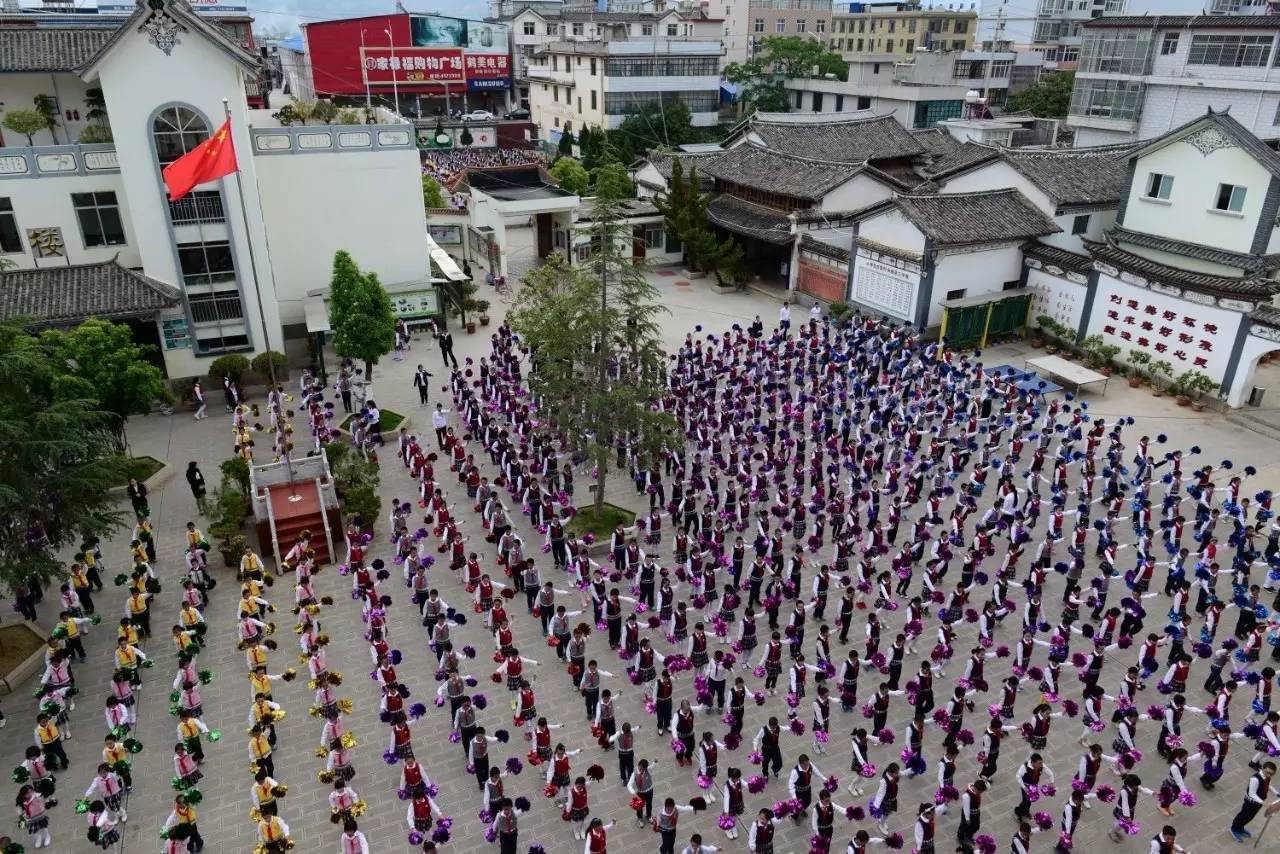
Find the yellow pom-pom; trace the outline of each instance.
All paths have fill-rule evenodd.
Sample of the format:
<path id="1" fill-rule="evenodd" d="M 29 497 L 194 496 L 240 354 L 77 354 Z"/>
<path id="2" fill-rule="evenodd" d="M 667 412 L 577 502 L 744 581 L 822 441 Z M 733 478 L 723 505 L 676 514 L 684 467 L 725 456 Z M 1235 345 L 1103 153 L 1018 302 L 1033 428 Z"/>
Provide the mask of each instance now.
<path id="1" fill-rule="evenodd" d="M 309 714 L 313 717 L 319 718 L 322 713 L 320 707 L 312 706 L 309 710 Z"/>
<path id="2" fill-rule="evenodd" d="M 350 714 L 353 709 L 353 702 L 348 698 L 341 698 L 337 704 L 340 711 L 345 714 Z"/>
<path id="3" fill-rule="evenodd" d="M 262 820 L 262 816 L 258 807 L 252 807 L 249 812 L 249 816 L 250 820 L 254 822 L 258 822 Z"/>
<path id="4" fill-rule="evenodd" d="M 327 751 L 322 747 L 318 747 L 314 750 L 314 754 L 317 759 L 324 759 L 327 755 Z"/>
<path id="5" fill-rule="evenodd" d="M 331 784 L 335 778 L 334 772 L 327 770 L 321 770 L 317 775 L 319 782 L 323 784 Z"/>
<path id="6" fill-rule="evenodd" d="M 367 804 L 362 798 L 354 804 L 349 811 L 352 816 L 357 818 L 363 815 L 367 809 Z"/>
<path id="7" fill-rule="evenodd" d="M 358 743 L 353 733 L 349 732 L 344 732 L 341 738 L 342 747 L 349 749 L 356 747 Z"/>

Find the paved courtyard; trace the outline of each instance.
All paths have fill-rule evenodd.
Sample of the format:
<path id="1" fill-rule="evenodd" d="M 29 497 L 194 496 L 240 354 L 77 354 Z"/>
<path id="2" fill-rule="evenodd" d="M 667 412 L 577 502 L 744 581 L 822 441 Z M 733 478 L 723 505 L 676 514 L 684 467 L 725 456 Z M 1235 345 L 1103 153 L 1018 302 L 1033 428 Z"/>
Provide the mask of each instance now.
<path id="1" fill-rule="evenodd" d="M 158 663 L 145 673 L 137 736 L 147 747 L 136 759 L 122 851 L 160 851 L 159 830 L 172 805 L 171 759 L 176 723 L 167 710 L 175 654 L 166 634 L 177 609 L 184 525 L 189 519 L 203 525 L 181 472 L 189 460 L 198 461 L 213 486 L 219 462 L 231 455 L 230 421 L 220 411 L 198 423 L 188 413 L 135 419 L 128 429 L 134 452 L 168 460 L 175 476 L 151 495 L 151 506 L 159 534 L 157 571 L 165 586 L 152 607 L 157 634 L 145 649 Z M 224 736 L 208 748 L 199 825 L 211 852 L 248 852 L 254 844 L 245 731 L 250 696 L 243 655 L 235 649 L 235 579 L 219 566 L 220 583 L 206 612 L 209 642 L 198 663 L 217 675 L 204 692 L 204 720 Z M 346 676 L 339 693 L 356 706 L 345 722 L 357 739 L 354 786 L 370 806 L 360 823 L 374 852 L 407 852 L 405 804 L 394 797 L 401 768 L 383 763 L 389 729 L 378 720 L 377 696 L 358 606 L 349 597 L 350 581 L 328 566 L 317 578 L 317 593 L 335 598 L 319 619 L 333 639 L 328 665 Z M 54 851 L 90 851 L 83 818 L 72 811 L 99 761 L 115 619 L 123 615 L 125 596 L 109 579 L 127 566 L 127 534 L 104 545 L 108 588 L 94 598 L 105 621 L 87 637 L 90 661 L 75 670 L 80 693 L 68 750 L 72 768 L 58 774 L 59 805 L 53 810 Z M 659 836 L 634 822 L 613 756 L 595 749 L 581 703 L 532 620 L 516 608 L 516 640 L 523 653 L 542 662 L 535 670 L 539 712 L 564 727 L 555 733 L 570 749 L 585 748 L 573 765 L 575 775 L 596 761 L 605 766 L 605 780 L 591 788 L 592 814 L 619 822 L 610 833 L 610 851 L 656 851 Z M 1195 413 L 1114 380 L 1105 397 L 1085 394 L 1094 417 L 1135 416 L 1140 433 L 1168 433 L 1171 446 L 1201 444 L 1210 463 L 1227 457 L 1259 466 L 1247 489 L 1280 489 L 1280 443 L 1226 421 L 1220 413 Z M 328 821 L 327 787 L 317 781 L 320 722 L 306 713 L 312 699 L 303 677 L 274 691 L 289 715 L 277 726 L 276 778 L 290 787 L 280 809 L 300 852 L 338 851 L 339 829 Z M 477 815 L 480 799 L 442 710 L 432 708 L 413 734 L 419 757 L 441 790 L 436 802 L 454 819 L 454 838 L 444 850 L 462 853 L 488 850 Z M 667 346 L 675 348 L 696 323 L 714 332 L 760 315 L 768 326 L 776 322 L 777 303 L 755 292 L 715 295 L 707 284 L 667 270 L 652 276 L 671 312 L 663 324 Z M 673 797 L 681 804 L 700 794 L 693 770 L 675 767 L 667 736 L 657 736 L 637 690 L 625 683 L 622 665 L 595 633 L 587 649 L 618 676 L 620 719 L 640 726 L 636 757 L 656 760 L 656 798 Z M 1225 831 L 1240 802 L 1249 745 L 1238 741 L 1216 793 L 1196 789 L 1200 804 L 1178 810 L 1179 843 L 1197 854 L 1238 848 Z M 435 690 L 434 663 L 410 599 L 395 575 L 383 590 L 393 596 L 391 644 L 405 655 L 398 672 L 417 701 L 429 703 Z M 385 360 L 374 372 L 377 403 L 414 417 L 413 431 L 430 433 L 427 415 L 410 383 L 417 362 L 438 374 L 433 403 L 446 376 L 434 343 L 424 334 L 404 361 Z M 528 767 L 506 782 L 508 795 L 529 797 L 534 809 L 520 820 L 521 854 L 534 842 L 555 854 L 581 850 L 555 808 L 542 796 L 542 769 Z M 1008 852 L 1018 788 L 1012 777 L 1026 746 L 1016 738 L 1006 744 L 998 778 L 983 804 L 984 828 Z M 480 719 L 490 729 L 513 729 L 505 693 L 490 683 L 492 641 L 476 618 L 454 632 L 454 646 L 473 645 L 480 653 L 466 667 L 492 702 Z M 1164 822 L 1151 798 L 1143 798 L 1139 813 L 1144 832 L 1117 845 L 1107 839 L 1110 807 L 1095 806 L 1076 833 L 1076 851 L 1146 852 L 1151 834 Z M 0 732 L 0 754 L 15 766 L 32 737 L 34 679 L 0 702 L 10 724 Z M 1055 728 L 1045 759 L 1059 777 L 1059 795 L 1048 807 L 1056 821 L 1078 759 L 1078 723 L 1063 720 Z M 939 735 L 930 725 L 926 745 L 930 772 L 903 785 L 902 808 L 891 826 L 909 839 L 914 805 L 933 796 Z M 815 758 L 818 768 L 850 782 L 848 730 L 865 724 L 860 713 L 843 714 L 834 703 L 830 754 Z M 278 610 L 280 650 L 272 656 L 271 673 L 299 666 L 288 580 L 267 593 Z M 728 851 L 746 851 L 746 835 L 727 843 L 713 811 L 680 817 L 679 851 L 692 831 Z M 414 495 L 414 484 L 391 452 L 383 460 L 383 505 Z M 1147 755 L 1139 769 L 1145 785 L 1157 788 L 1166 768 L 1153 751 L 1154 725 L 1144 721 L 1138 733 Z M 779 829 L 778 851 L 806 854 L 810 830 L 785 822 Z M 744 734 L 753 735 L 770 713 L 784 718 L 786 707 L 780 696 L 759 707 L 749 703 Z M 457 358 L 485 355 L 489 336 L 455 332 Z M 447 483 L 474 544 L 484 534 L 456 484 Z M 1111 693 L 1134 653 L 1113 653 L 1101 683 Z M 448 572 L 435 573 L 443 596 L 464 611 L 466 596 Z M 985 362 L 1020 364 L 1028 348 L 1012 345 L 984 353 Z M 809 735 L 783 738 L 786 768 L 813 745 Z M 507 745 L 494 745 L 495 766 L 528 750 L 518 736 Z M 962 788 L 976 773 L 973 748 L 964 749 L 956 779 Z M 952 850 L 955 809 L 939 822 L 939 850 Z M 748 800 L 748 814 L 785 796 L 782 784 Z M 541 537 L 516 513 L 516 528 L 537 558 Z M 1188 705 L 1204 706 L 1202 664 L 1196 664 Z M 1280 824 L 1274 821 L 1256 850 L 1280 852 Z M 625 504 L 637 499 L 624 478 L 614 478 L 611 498 Z M 720 762 L 752 775 L 745 745 Z M 898 759 L 901 742 L 872 750 L 879 767 Z M 859 829 L 875 827 L 837 821 L 836 851 Z M 898 699 L 889 725 L 901 736 L 907 721 L 908 706 Z M 390 557 L 385 518 L 380 520 L 373 556 Z M 1034 839 L 1036 853 L 1053 850 L 1056 828 Z M 41 605 L 41 625 L 53 624 L 56 592 Z M 957 651 L 973 646 L 973 626 L 961 624 Z M 987 679 L 995 686 L 1008 663 L 989 660 Z M 1010 643 L 1017 628 L 1012 619 L 997 632 L 998 643 Z M 1046 601 L 1056 616 L 1060 580 L 1054 577 Z M 980 732 L 988 694 L 966 725 Z M 1200 740 L 1201 718 L 1187 724 L 1189 746 Z M 716 716 L 698 726 L 722 736 L 726 728 Z M 1139 709 L 1162 700 L 1152 686 L 1142 696 Z M 677 699 L 693 694 L 687 676 L 676 683 Z M 1031 703 L 1025 694 L 1018 704 L 1018 721 L 1027 718 Z M 840 806 L 855 802 L 843 786 L 834 799 Z M 944 693 L 956 676 L 957 663 L 937 687 Z M 868 697 L 875 679 L 864 674 L 860 692 Z M 495 298 L 492 313 L 497 324 L 505 307 Z M 864 612 L 856 612 L 853 636 L 859 636 Z M 842 661 L 846 647 L 836 644 L 832 656 Z M 1064 696 L 1078 697 L 1075 685 L 1064 685 Z M 884 636 L 891 640 L 896 625 L 889 619 Z M 1110 751 L 1110 730 L 1097 739 Z M 546 559 L 543 578 L 554 578 Z"/>

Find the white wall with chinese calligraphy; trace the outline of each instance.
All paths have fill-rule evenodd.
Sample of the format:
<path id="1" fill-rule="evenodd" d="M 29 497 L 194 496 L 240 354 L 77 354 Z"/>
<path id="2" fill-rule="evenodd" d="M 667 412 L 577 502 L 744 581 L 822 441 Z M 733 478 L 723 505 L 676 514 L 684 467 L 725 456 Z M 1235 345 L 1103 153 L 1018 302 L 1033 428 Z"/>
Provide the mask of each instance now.
<path id="1" fill-rule="evenodd" d="M 1219 382 L 1224 377 L 1239 324 L 1246 318 L 1242 313 L 1166 294 L 1128 283 L 1101 271 L 1089 324 L 1088 334 L 1100 333 L 1111 343 L 1122 347 L 1119 359 L 1124 360 L 1129 351 L 1138 350 L 1149 353 L 1153 359 L 1168 361 L 1173 367 L 1173 377 L 1196 368 Z"/>
<path id="2" fill-rule="evenodd" d="M 1026 287 L 1032 291 L 1031 323 L 1036 326 L 1035 318 L 1041 315 L 1046 315 L 1074 330 L 1079 328 L 1087 288 L 1083 281 L 1078 283 L 1040 269 L 1028 269 Z"/>
<path id="3" fill-rule="evenodd" d="M 920 284 L 920 265 L 911 262 L 859 249 L 856 257 L 850 299 L 874 312 L 909 322 L 914 322 L 915 306 Z"/>

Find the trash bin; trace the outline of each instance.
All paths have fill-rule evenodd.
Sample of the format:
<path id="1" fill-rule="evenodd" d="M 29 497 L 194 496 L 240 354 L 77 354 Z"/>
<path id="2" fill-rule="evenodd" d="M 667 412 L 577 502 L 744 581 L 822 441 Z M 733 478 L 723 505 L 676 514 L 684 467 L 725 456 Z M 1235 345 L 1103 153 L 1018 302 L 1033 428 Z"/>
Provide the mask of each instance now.
<path id="1" fill-rule="evenodd" d="M 1248 398 L 1248 405 L 1256 407 L 1261 406 L 1265 394 L 1267 390 L 1265 387 L 1254 386 L 1251 391 Z"/>

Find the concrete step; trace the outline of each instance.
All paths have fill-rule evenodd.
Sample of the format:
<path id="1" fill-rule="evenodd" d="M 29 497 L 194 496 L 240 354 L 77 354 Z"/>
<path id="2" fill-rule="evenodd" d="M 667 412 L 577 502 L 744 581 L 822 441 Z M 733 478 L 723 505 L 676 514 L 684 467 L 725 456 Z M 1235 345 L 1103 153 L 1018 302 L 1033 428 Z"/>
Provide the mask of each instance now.
<path id="1" fill-rule="evenodd" d="M 1275 440 L 1280 441 L 1280 410 L 1240 409 L 1229 412 L 1225 417 L 1228 422 Z"/>

